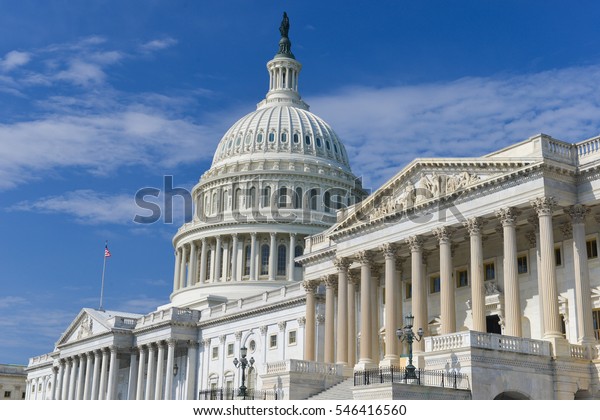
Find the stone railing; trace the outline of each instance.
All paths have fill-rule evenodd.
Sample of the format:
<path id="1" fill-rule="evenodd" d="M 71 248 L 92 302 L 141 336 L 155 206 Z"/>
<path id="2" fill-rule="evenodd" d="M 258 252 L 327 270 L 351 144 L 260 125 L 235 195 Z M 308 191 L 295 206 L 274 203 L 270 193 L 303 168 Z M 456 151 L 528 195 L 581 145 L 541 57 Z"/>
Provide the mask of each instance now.
<path id="1" fill-rule="evenodd" d="M 588 359 L 591 357 L 588 357 L 588 352 L 585 346 L 573 344 L 569 344 L 569 349 L 571 358 L 582 359 Z"/>
<path id="2" fill-rule="evenodd" d="M 569 164 L 576 164 L 576 151 L 574 145 L 546 137 L 542 137 L 542 150 L 544 155 Z"/>
<path id="3" fill-rule="evenodd" d="M 177 308 L 169 308 L 161 311 L 157 311 L 142 317 L 137 320 L 137 326 L 147 325 L 167 321 L 187 322 L 192 323 L 197 322 L 200 318 L 200 312 L 196 310 Z"/>
<path id="4" fill-rule="evenodd" d="M 292 372 L 299 373 L 312 373 L 336 376 L 343 376 L 343 365 L 339 365 L 330 363 L 324 363 L 300 360 L 296 359 L 289 359 L 280 361 L 267 363 L 267 374 Z"/>
<path id="5" fill-rule="evenodd" d="M 466 331 L 452 334 L 430 337 L 425 337 L 425 352 L 456 350 L 470 347 L 504 351 L 518 353 L 546 356 L 551 356 L 550 343 L 546 341 L 515 337 L 472 331 Z"/>
<path id="6" fill-rule="evenodd" d="M 29 358 L 29 362 L 28 365 L 29 367 L 47 362 L 51 362 L 55 359 L 54 358 L 50 352 L 46 354 Z"/>
<path id="7" fill-rule="evenodd" d="M 597 157 L 600 153 L 600 137 L 596 137 L 576 144 L 575 146 L 577 150 L 577 156 L 580 163 L 585 163 L 590 160 Z"/>
<path id="8" fill-rule="evenodd" d="M 117 328 L 134 329 L 137 324 L 137 319 L 135 318 L 129 318 L 117 316 L 112 319 L 112 322 L 113 326 Z"/>
<path id="9" fill-rule="evenodd" d="M 22 376 L 26 375 L 24 370 L 25 366 L 20 365 L 16 365 L 0 364 L 0 374 L 7 375 L 18 375 Z M 30 366 L 31 364 L 31 358 L 30 360 Z"/>

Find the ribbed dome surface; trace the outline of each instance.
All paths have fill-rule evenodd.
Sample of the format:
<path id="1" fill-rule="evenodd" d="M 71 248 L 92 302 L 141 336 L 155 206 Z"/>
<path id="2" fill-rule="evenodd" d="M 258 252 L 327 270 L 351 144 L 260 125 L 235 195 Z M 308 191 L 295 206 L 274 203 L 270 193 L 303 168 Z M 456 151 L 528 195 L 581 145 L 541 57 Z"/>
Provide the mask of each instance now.
<path id="1" fill-rule="evenodd" d="M 238 120 L 226 133 L 221 140 L 214 156 L 213 167 L 232 158 L 237 158 L 242 155 L 254 155 L 258 158 L 262 155 L 282 154 L 281 158 L 292 157 L 289 155 L 303 155 L 323 158 L 346 170 L 350 171 L 347 155 L 344 147 L 331 127 L 321 118 L 306 110 L 289 104 L 262 107 Z"/>

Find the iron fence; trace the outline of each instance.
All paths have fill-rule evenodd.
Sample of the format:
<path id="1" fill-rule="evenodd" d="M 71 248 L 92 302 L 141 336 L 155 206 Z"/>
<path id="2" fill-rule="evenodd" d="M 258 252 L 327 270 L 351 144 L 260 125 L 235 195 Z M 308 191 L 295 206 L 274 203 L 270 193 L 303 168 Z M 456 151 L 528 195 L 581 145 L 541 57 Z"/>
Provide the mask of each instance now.
<path id="1" fill-rule="evenodd" d="M 241 394 L 239 389 L 225 388 L 214 388 L 216 389 L 200 390 L 198 398 L 200 400 L 278 400 L 278 395 L 275 391 L 257 390 L 250 389 L 246 390 L 245 395 Z"/>
<path id="2" fill-rule="evenodd" d="M 423 369 L 419 369 L 415 370 L 413 379 L 411 378 L 406 369 L 392 366 L 358 371 L 354 372 L 354 386 L 361 386 L 374 384 L 395 383 L 399 383 L 457 389 L 470 389 L 469 383 L 467 375 L 456 372 L 436 371 L 427 371 Z"/>

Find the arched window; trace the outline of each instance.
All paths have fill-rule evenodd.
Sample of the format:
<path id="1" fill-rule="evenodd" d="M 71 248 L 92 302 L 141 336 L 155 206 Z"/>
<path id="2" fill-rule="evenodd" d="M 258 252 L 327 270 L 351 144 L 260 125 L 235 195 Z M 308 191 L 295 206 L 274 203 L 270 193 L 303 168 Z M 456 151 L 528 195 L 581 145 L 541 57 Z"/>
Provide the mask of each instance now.
<path id="1" fill-rule="evenodd" d="M 257 143 L 260 144 L 262 143 L 263 139 L 263 134 L 261 133 L 260 132 L 257 136 Z"/>
<path id="2" fill-rule="evenodd" d="M 217 197 L 217 193 L 215 190 L 212 194 L 212 210 L 211 214 L 215 215 L 216 213 L 217 215 L 218 208 L 217 206 L 218 202 Z"/>
<path id="3" fill-rule="evenodd" d="M 305 142 L 307 146 L 310 146 L 311 142 L 311 139 L 309 135 L 306 135 L 305 138 Z"/>
<path id="4" fill-rule="evenodd" d="M 244 250 L 244 254 L 243 275 L 247 277 L 250 273 L 251 253 L 251 246 L 249 245 L 245 245 Z"/>
<path id="5" fill-rule="evenodd" d="M 317 210 L 318 192 L 316 191 L 318 190 L 313 188 L 313 189 L 310 190 L 310 206 L 311 210 Z"/>
<path id="6" fill-rule="evenodd" d="M 301 187 L 297 187 L 295 191 L 294 200 L 294 207 L 295 209 L 299 209 L 302 208 L 302 194 L 303 192 Z"/>
<path id="7" fill-rule="evenodd" d="M 285 186 L 281 186 L 279 190 L 278 201 L 278 207 L 283 208 L 287 207 L 287 189 Z"/>
<path id="8" fill-rule="evenodd" d="M 287 135 L 286 133 L 282 133 L 281 136 L 281 141 L 282 143 L 286 143 L 287 141 Z"/>
<path id="9" fill-rule="evenodd" d="M 263 244 L 261 248 L 261 270 L 260 274 L 263 275 L 267 275 L 268 273 L 270 248 L 268 244 Z"/>
<path id="10" fill-rule="evenodd" d="M 233 209 L 236 210 L 240 208 L 241 191 L 240 188 L 236 188 L 234 192 L 233 201 Z"/>
<path id="11" fill-rule="evenodd" d="M 278 252 L 277 271 L 277 275 L 285 275 L 286 273 L 286 246 L 282 244 L 278 246 Z"/>
<path id="12" fill-rule="evenodd" d="M 210 248 L 207 252 L 206 263 L 206 278 L 202 280 L 205 281 L 206 281 L 210 279 L 211 266 L 212 260 L 212 251 Z"/>
<path id="13" fill-rule="evenodd" d="M 255 187 L 251 187 L 249 191 L 248 203 L 247 207 L 250 208 L 254 208 L 256 205 L 256 189 Z"/>
<path id="14" fill-rule="evenodd" d="M 269 132 L 269 142 L 271 142 L 271 143 L 275 141 L 275 133 L 271 132 L 270 134 Z"/>
<path id="15" fill-rule="evenodd" d="M 318 136 L 316 139 L 316 144 L 318 148 L 319 146 L 319 149 L 322 145 L 321 140 Z"/>
<path id="16" fill-rule="evenodd" d="M 331 210 L 331 193 L 328 191 L 327 190 L 324 194 L 324 208 L 325 212 L 330 212 Z"/>
<path id="17" fill-rule="evenodd" d="M 271 188 L 270 186 L 267 186 L 263 188 L 262 193 L 262 206 L 264 207 L 268 207 L 270 206 Z"/>
<path id="18" fill-rule="evenodd" d="M 303 248 L 301 245 L 297 245 L 294 252 L 295 258 L 296 258 L 302 255 L 303 253 Z M 296 266 L 294 267 L 301 267 L 301 264 L 300 264 L 296 262 L 294 265 Z"/>
<path id="19" fill-rule="evenodd" d="M 299 143 L 299 137 L 298 133 L 294 133 L 293 137 L 293 141 L 295 144 Z"/>

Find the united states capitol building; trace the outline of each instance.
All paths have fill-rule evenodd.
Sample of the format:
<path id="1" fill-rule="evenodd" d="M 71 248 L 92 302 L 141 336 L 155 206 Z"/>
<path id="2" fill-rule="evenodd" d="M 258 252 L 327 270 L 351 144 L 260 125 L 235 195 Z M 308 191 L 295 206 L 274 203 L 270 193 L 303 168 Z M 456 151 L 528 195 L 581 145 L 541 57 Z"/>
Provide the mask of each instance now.
<path id="1" fill-rule="evenodd" d="M 83 308 L 48 353 L 29 359 L 26 399 L 237 399 L 244 385 L 247 398 L 292 399 L 595 399 L 600 398 L 600 262 L 598 251 L 600 216 L 600 137 L 574 143 L 539 134 L 482 157 L 415 159 L 369 196 L 353 173 L 343 142 L 325 121 L 310 111 L 299 92 L 300 62 L 295 59 L 288 36 L 289 22 L 284 15 L 278 53 L 268 63 L 268 92 L 255 111 L 239 119 L 222 137 L 209 170 L 202 175 L 193 192 L 195 206 L 194 219 L 180 227 L 172 240 L 175 249 L 173 289 L 168 302 L 147 315 Z M 410 313 L 414 316 L 412 349 L 396 335 Z M 416 369 L 416 377 L 406 374 L 409 354 Z"/>

